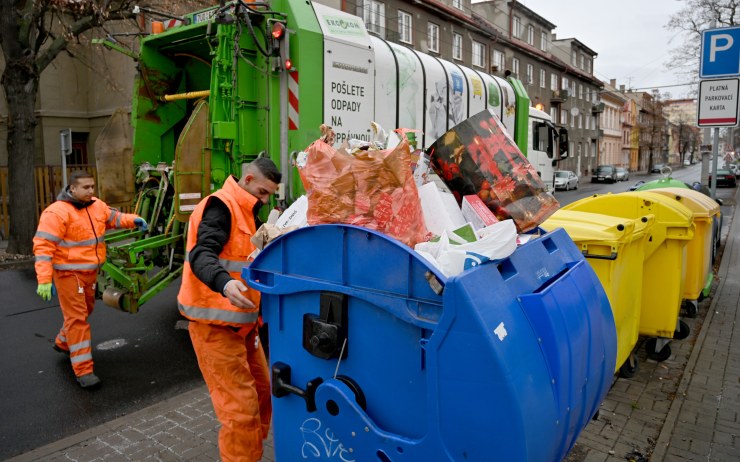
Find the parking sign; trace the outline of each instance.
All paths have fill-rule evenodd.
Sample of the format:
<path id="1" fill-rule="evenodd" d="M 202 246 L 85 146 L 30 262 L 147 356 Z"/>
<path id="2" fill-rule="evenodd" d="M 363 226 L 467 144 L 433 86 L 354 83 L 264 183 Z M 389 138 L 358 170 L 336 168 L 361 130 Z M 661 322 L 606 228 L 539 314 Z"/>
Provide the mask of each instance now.
<path id="1" fill-rule="evenodd" d="M 700 65 L 700 79 L 709 78 L 730 77 L 740 75 L 740 26 L 704 30 L 702 33 L 701 56 Z"/>

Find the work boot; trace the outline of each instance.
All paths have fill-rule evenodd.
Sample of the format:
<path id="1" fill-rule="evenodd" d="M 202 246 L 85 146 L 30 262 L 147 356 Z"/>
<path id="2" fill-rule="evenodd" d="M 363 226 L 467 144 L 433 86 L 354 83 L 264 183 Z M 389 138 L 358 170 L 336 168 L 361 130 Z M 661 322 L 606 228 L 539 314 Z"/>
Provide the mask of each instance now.
<path id="1" fill-rule="evenodd" d="M 70 354 L 69 350 L 66 350 L 60 347 L 56 344 L 53 344 L 53 349 L 58 352 L 68 355 Z"/>
<path id="2" fill-rule="evenodd" d="M 92 373 L 76 377 L 77 381 L 82 388 L 93 388 L 101 383 L 100 379 L 93 373 Z"/>

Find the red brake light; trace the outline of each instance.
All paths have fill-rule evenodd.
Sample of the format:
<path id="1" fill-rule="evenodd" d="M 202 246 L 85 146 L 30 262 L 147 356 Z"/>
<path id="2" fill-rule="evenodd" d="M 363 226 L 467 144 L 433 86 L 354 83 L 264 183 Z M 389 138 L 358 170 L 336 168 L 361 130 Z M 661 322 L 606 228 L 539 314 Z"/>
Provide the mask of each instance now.
<path id="1" fill-rule="evenodd" d="M 286 70 L 291 70 L 292 68 L 292 62 L 290 59 L 286 59 L 284 63 L 284 66 Z"/>
<path id="2" fill-rule="evenodd" d="M 271 32 L 273 37 L 278 40 L 282 38 L 285 32 L 285 26 L 283 23 L 279 22 L 274 22 L 272 26 L 272 32 Z"/>

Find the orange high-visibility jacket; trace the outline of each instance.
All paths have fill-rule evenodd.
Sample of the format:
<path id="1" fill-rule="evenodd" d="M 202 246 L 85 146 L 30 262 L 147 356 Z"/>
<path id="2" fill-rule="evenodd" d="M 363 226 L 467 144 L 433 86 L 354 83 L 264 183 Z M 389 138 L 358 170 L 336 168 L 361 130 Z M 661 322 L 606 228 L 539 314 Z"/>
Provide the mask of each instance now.
<path id="1" fill-rule="evenodd" d="M 257 322 L 260 293 L 250 287 L 245 296 L 256 305 L 253 310 L 245 310 L 235 306 L 222 294 L 213 291 L 195 276 L 187 258 L 187 254 L 194 248 L 197 242 L 197 232 L 208 198 L 200 202 L 191 215 L 186 245 L 186 258 L 183 271 L 181 287 L 178 296 L 178 307 L 181 314 L 191 320 L 210 324 L 240 327 Z M 242 268 L 249 265 L 248 257 L 256 248 L 249 239 L 256 232 L 253 209 L 258 199 L 243 189 L 233 177 L 229 177 L 222 188 L 211 195 L 221 200 L 228 208 L 231 214 L 231 226 L 229 238 L 219 255 L 219 262 L 233 278 L 246 283 L 241 277 Z"/>
<path id="2" fill-rule="evenodd" d="M 94 198 L 86 204 L 75 199 L 65 188 L 58 196 L 56 201 L 50 205 L 42 212 L 36 234 L 33 239 L 37 280 L 39 284 L 51 283 L 53 270 L 96 271 L 106 260 L 106 247 L 104 243 L 104 235 L 107 228 L 135 228 L 134 221 L 138 216 L 134 214 L 126 214 L 110 207 L 101 200 Z"/>

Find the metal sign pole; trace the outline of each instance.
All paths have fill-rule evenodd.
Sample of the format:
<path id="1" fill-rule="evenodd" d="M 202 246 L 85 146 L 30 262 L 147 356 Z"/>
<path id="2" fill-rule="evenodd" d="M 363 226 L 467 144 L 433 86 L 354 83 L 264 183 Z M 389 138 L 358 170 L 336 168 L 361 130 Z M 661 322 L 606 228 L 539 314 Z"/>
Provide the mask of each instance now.
<path id="1" fill-rule="evenodd" d="M 712 195 L 712 199 L 717 199 L 717 157 L 719 157 L 719 127 L 714 127 L 714 135 L 712 138 L 712 181 L 710 189 Z"/>
<path id="2" fill-rule="evenodd" d="M 66 188 L 67 184 L 67 174 L 66 157 L 72 153 L 72 148 L 71 129 L 60 129 L 60 145 L 61 149 L 62 169 L 62 189 Z"/>

